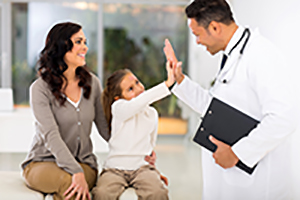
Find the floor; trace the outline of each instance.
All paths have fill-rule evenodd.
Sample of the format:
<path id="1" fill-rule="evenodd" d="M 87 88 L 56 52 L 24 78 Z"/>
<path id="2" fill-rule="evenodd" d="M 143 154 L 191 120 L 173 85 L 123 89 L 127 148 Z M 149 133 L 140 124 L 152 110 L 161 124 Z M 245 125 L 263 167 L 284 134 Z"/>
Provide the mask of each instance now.
<path id="1" fill-rule="evenodd" d="M 166 135 L 168 136 L 159 135 L 157 143 L 157 146 L 155 150 L 157 154 L 157 167 L 164 175 L 168 177 L 169 181 L 169 195 L 171 200 L 201 200 L 202 187 L 201 166 L 201 152 L 200 147 L 195 144 L 189 139 L 183 136 L 178 136 Z M 20 170 L 20 164 L 24 159 L 27 153 L 0 153 L 0 170 L 2 171 L 9 170 L 16 171 Z M 107 153 L 97 153 L 99 164 L 105 159 Z"/>

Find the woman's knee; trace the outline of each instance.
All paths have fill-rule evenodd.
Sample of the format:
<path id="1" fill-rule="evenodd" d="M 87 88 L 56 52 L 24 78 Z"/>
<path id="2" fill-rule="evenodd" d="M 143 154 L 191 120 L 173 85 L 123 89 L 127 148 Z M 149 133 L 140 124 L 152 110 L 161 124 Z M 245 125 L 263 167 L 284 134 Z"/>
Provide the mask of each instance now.
<path id="1" fill-rule="evenodd" d="M 48 162 L 50 163 L 36 162 L 38 163 L 33 163 L 29 166 L 26 167 L 23 174 L 26 182 L 28 186 L 32 188 L 43 192 L 46 193 L 56 192 L 60 187 L 66 187 L 71 184 L 72 180 L 72 176 L 70 174 L 54 165 L 55 164 Z"/>
<path id="2" fill-rule="evenodd" d="M 64 173 L 60 174 L 59 179 L 58 178 L 57 183 L 60 189 L 63 190 L 65 189 L 66 190 L 71 186 L 72 182 L 72 175 L 70 175 L 70 174 L 66 172 L 67 173 Z"/>

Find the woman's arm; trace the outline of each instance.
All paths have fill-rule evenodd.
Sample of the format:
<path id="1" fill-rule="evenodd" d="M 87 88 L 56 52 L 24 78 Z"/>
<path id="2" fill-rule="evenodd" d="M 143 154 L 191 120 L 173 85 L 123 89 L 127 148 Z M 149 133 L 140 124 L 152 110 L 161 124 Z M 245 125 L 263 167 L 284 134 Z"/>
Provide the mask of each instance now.
<path id="1" fill-rule="evenodd" d="M 107 121 L 106 121 L 103 109 L 101 102 L 101 99 L 102 89 L 100 81 L 96 76 L 92 75 L 93 83 L 93 87 L 95 87 L 95 104 L 94 102 L 95 110 L 95 117 L 94 121 L 98 131 L 102 138 L 107 141 L 110 139 L 110 135 L 108 129 Z"/>

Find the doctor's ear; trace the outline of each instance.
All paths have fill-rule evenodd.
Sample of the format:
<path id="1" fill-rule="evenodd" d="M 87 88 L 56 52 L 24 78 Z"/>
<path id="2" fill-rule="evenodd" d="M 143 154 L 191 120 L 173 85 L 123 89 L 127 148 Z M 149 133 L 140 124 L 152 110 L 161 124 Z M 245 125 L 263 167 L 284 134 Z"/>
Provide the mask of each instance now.
<path id="1" fill-rule="evenodd" d="M 220 23 L 215 21 L 211 21 L 208 27 L 208 28 L 211 33 L 215 33 L 219 34 L 221 30 L 221 28 Z"/>

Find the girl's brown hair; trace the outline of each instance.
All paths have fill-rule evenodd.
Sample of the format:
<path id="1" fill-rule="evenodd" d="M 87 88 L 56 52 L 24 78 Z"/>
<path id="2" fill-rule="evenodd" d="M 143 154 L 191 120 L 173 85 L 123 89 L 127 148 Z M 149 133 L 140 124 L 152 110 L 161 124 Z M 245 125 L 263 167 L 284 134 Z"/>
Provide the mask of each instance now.
<path id="1" fill-rule="evenodd" d="M 115 97 L 122 97 L 122 90 L 120 86 L 121 83 L 126 74 L 130 73 L 132 72 L 128 69 L 121 69 L 116 71 L 107 79 L 106 84 L 104 90 L 102 94 L 102 100 L 101 98 L 103 108 L 105 115 L 109 128 L 109 132 L 111 132 L 111 123 L 112 117 L 111 110 L 111 106 L 114 102 L 116 100 Z"/>

